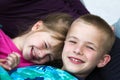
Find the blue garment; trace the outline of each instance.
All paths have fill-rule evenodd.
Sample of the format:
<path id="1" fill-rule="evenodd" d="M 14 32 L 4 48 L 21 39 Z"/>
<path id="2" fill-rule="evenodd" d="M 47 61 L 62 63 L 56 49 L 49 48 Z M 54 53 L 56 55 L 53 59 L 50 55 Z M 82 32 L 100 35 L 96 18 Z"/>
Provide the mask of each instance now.
<path id="1" fill-rule="evenodd" d="M 16 69 L 9 72 L 9 74 L 6 72 L 8 71 L 6 71 L 1 67 L 0 66 L 0 71 L 3 71 L 1 72 L 0 73 L 0 80 L 77 80 L 79 79 L 69 73 L 63 70 L 49 66 L 43 66 L 45 65 L 38 66 L 40 65 L 33 65 L 35 66 L 30 66 L 19 68 Z M 79 80 L 81 80 L 80 78 Z"/>
<path id="2" fill-rule="evenodd" d="M 9 75 L 5 69 L 0 66 L 0 80 L 12 80 L 12 79 Z"/>
<path id="3" fill-rule="evenodd" d="M 115 23 L 113 25 L 115 29 L 115 34 L 119 39 L 120 37 L 120 17 L 119 20 Z"/>
<path id="4" fill-rule="evenodd" d="M 2 26 L 0 23 L 0 28 L 1 30 Z"/>

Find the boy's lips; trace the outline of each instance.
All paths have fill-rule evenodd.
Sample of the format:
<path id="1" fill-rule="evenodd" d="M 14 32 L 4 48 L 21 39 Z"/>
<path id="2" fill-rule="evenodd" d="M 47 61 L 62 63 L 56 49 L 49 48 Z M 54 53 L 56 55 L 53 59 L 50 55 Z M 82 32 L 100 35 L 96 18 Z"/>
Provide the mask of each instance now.
<path id="1" fill-rule="evenodd" d="M 74 64 L 78 64 L 85 63 L 83 60 L 73 57 L 68 57 L 69 60 Z"/>

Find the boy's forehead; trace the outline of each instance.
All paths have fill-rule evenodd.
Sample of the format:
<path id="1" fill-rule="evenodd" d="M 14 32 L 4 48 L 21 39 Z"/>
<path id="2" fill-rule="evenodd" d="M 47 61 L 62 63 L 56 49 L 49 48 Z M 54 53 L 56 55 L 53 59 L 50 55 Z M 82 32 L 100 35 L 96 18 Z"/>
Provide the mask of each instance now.
<path id="1" fill-rule="evenodd" d="M 83 31 L 88 31 L 90 29 L 88 28 L 93 28 L 93 26 L 89 24 L 87 24 L 83 22 L 77 22 L 79 21 L 75 22 L 71 25 L 69 32 L 75 31 L 73 32 L 76 33 L 80 33 L 80 31 L 85 30 Z"/>
<path id="2" fill-rule="evenodd" d="M 97 41 L 100 41 L 105 38 L 103 37 L 105 36 L 102 32 L 101 34 L 101 30 L 100 30 L 93 25 L 86 24 L 81 22 L 76 22 L 78 23 L 73 24 L 70 29 L 67 36 L 74 36 L 81 39 L 81 38 L 85 40 L 86 40 L 86 39 L 91 41 L 95 40 L 95 42 L 97 38 Z"/>
<path id="3" fill-rule="evenodd" d="M 74 30 L 76 30 L 74 31 L 80 33 L 78 32 L 84 30 L 86 32 L 87 31 L 91 32 L 89 31 L 95 31 L 96 33 L 99 32 L 97 33 L 102 32 L 104 32 L 100 29 L 99 28 L 98 26 L 97 26 L 84 21 L 77 21 L 73 22 L 73 23 L 70 28 L 69 31 L 70 32 Z"/>

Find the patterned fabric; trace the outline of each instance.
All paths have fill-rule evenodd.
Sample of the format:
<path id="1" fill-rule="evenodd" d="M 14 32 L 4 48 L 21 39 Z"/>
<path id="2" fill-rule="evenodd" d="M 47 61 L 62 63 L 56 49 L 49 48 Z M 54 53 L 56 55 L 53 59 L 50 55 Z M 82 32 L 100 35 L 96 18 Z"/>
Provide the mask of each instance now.
<path id="1" fill-rule="evenodd" d="M 0 73 L 0 80 L 79 80 L 77 78 L 67 72 L 60 69 L 49 66 L 45 66 L 43 65 L 41 66 L 36 65 L 32 66 L 29 66 L 21 68 L 17 68 L 17 69 L 11 72 L 10 71 L 8 76 L 8 73 L 1 67 L 0 66 L 0 71 L 3 71 L 1 72 Z"/>
<path id="2" fill-rule="evenodd" d="M 0 80 L 12 80 L 12 79 L 9 75 L 6 70 L 4 70 L 0 65 Z"/>
<path id="3" fill-rule="evenodd" d="M 115 30 L 113 31 L 115 31 L 115 35 L 119 38 L 120 38 L 120 17 L 117 22 L 113 24 Z"/>

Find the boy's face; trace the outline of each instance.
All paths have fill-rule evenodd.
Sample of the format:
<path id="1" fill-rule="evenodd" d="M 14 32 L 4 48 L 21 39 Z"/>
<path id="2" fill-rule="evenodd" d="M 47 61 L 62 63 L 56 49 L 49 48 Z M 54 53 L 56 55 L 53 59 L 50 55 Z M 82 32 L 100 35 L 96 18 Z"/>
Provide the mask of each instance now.
<path id="1" fill-rule="evenodd" d="M 95 28 L 94 29 L 93 25 L 89 25 L 81 22 L 76 22 L 78 23 L 73 23 L 69 32 L 66 39 L 62 55 L 63 63 L 64 64 L 63 69 L 64 69 L 72 73 L 78 74 L 84 77 L 84 76 L 89 74 L 96 66 L 101 67 L 102 67 L 106 64 L 102 63 L 104 62 L 104 58 L 108 55 L 107 54 L 103 54 L 102 45 L 103 47 L 104 42 L 103 38 L 103 34 Z"/>

